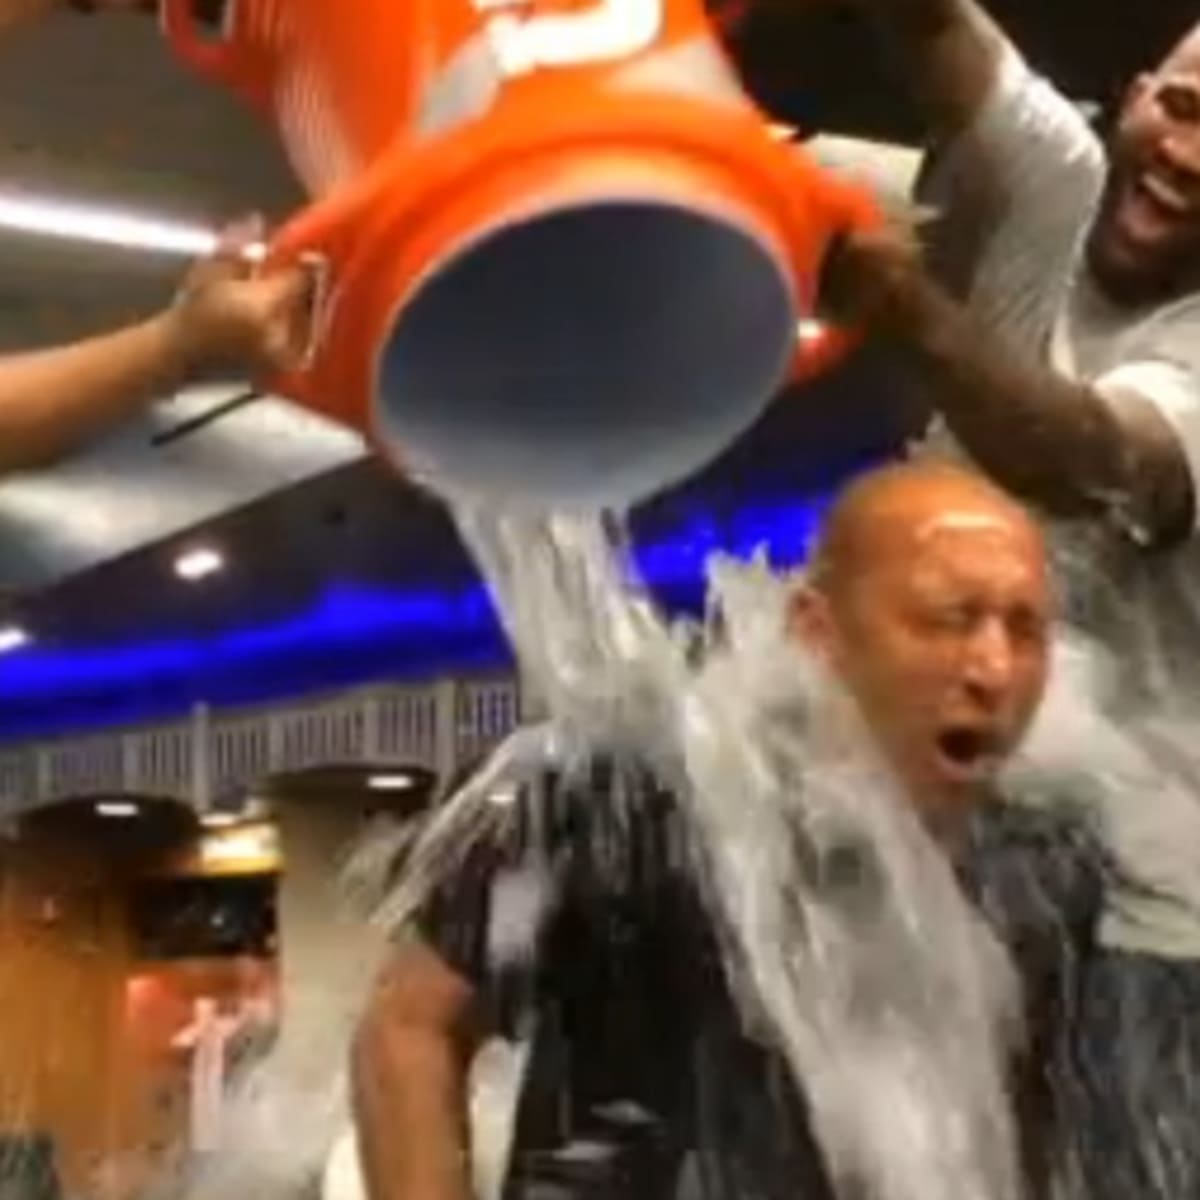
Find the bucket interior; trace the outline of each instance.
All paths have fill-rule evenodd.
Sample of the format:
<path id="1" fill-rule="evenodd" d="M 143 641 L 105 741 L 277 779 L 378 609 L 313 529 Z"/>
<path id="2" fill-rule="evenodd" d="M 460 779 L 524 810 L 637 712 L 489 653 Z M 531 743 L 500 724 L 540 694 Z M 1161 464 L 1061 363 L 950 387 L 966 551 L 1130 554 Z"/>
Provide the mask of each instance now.
<path id="1" fill-rule="evenodd" d="M 714 457 L 756 419 L 783 378 L 794 344 L 796 314 L 783 266 L 766 244 L 731 221 L 693 209 L 659 202 L 619 201 L 562 209 L 493 229 L 438 267 L 397 313 L 377 365 L 374 422 L 384 445 L 395 444 L 402 460 L 434 485 L 559 504 L 619 504 L 642 498 L 688 475 Z"/>

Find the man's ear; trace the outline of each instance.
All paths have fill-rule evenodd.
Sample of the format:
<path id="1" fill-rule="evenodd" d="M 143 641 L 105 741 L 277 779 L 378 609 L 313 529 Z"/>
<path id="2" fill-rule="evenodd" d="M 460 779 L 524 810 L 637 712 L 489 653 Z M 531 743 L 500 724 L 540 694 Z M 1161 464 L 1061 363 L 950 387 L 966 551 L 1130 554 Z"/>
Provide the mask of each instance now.
<path id="1" fill-rule="evenodd" d="M 786 617 L 788 634 L 810 651 L 824 658 L 832 656 L 835 650 L 836 633 L 828 600 L 824 594 L 807 584 L 802 584 L 793 590 L 789 598 Z"/>

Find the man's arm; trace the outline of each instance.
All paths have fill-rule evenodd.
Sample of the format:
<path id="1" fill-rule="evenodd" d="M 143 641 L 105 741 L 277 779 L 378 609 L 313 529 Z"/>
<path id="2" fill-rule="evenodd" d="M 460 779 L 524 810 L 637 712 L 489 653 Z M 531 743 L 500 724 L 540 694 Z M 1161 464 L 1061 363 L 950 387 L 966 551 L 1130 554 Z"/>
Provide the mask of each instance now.
<path id="1" fill-rule="evenodd" d="M 472 1022 L 473 994 L 472 986 L 424 942 L 414 941 L 399 949 L 382 974 L 358 1031 L 352 1053 L 352 1088 L 354 1115 L 368 1200 L 470 1200 L 470 1173 L 467 1140 L 467 1071 L 477 1040 Z"/>
<path id="2" fill-rule="evenodd" d="M 66 452 L 180 386 L 204 368 L 228 363 L 242 369 L 281 368 L 293 361 L 298 347 L 307 283 L 300 270 L 254 278 L 240 255 L 245 238 L 239 233 L 231 237 L 216 256 L 194 268 L 174 304 L 158 316 L 118 332 L 38 352 L 0 356 L 0 473 L 37 466 Z"/>
<path id="3" fill-rule="evenodd" d="M 1016 493 L 1058 515 L 1079 516 L 1108 512 L 1122 520 L 1128 531 L 1147 543 L 1163 543 L 1185 535 L 1191 526 L 1194 501 L 1190 468 L 1180 439 L 1151 399 L 1135 394 L 1107 395 L 1096 387 L 1067 379 L 1050 367 L 1016 353 L 924 273 L 914 253 L 893 234 L 858 236 L 844 244 L 829 265 L 826 293 L 833 309 L 909 354 L 930 384 L 931 401 L 968 452 L 985 471 Z"/>
<path id="4" fill-rule="evenodd" d="M 899 55 L 906 79 L 928 112 L 937 139 L 950 137 L 972 123 L 990 95 L 1006 49 L 1006 38 L 984 9 L 973 0 L 850 0 L 879 30 L 888 49 Z"/>
<path id="5" fill-rule="evenodd" d="M 287 366 L 292 358 L 306 283 L 297 273 L 259 279 L 248 279 L 239 254 L 242 242 L 261 233 L 250 226 L 232 232 L 216 258 L 194 270 L 175 305 L 161 315 L 121 331 L 68 346 L 0 358 L 0 473 L 36 466 L 63 453 L 186 382 L 195 372 L 227 361 L 249 369 Z M 67 0 L 0 0 L 0 38 L 25 21 L 68 7 Z M 86 9 L 115 10 L 144 8 L 144 0 L 91 0 Z"/>

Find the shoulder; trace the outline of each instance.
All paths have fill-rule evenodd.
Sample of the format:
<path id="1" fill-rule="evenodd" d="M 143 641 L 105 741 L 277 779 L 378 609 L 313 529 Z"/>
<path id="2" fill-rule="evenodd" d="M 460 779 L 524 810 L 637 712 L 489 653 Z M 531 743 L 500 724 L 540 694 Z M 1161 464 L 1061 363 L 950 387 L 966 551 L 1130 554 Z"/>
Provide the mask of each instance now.
<path id="1" fill-rule="evenodd" d="M 1010 45 L 996 76 L 992 89 L 971 122 L 928 155 L 919 186 L 919 198 L 939 215 L 929 229 L 928 242 L 933 268 L 958 295 L 972 295 L 980 286 L 990 297 L 989 305 L 1003 311 L 1035 305 L 1055 294 L 1072 261 L 1082 227 L 1092 218 L 1102 190 L 1106 164 L 1103 146 L 1081 112 L 1048 81 L 1037 75 Z"/>
<path id="2" fill-rule="evenodd" d="M 1023 857 L 1031 864 L 1042 870 L 1060 864 L 1076 866 L 1090 864 L 1098 867 L 1103 857 L 1103 841 L 1094 812 L 1094 806 L 1081 797 L 1069 792 L 1050 803 L 1040 800 L 1036 805 L 1023 803 L 1019 798 L 997 801 L 976 825 L 974 835 L 975 843 L 983 852 Z"/>
<path id="3" fill-rule="evenodd" d="M 930 156 L 930 179 L 936 179 L 938 163 L 961 173 L 982 169 L 984 175 L 973 180 L 978 188 L 988 184 L 1007 194 L 1034 181 L 1030 176 L 1048 176 L 1059 181 L 1069 174 L 1090 190 L 1098 189 L 1107 163 L 1103 144 L 1078 106 L 1030 66 L 1012 45 L 1007 46 L 992 88 L 972 120 Z"/>
<path id="4" fill-rule="evenodd" d="M 1200 369 L 1200 291 L 1195 291 L 1157 309 L 1145 322 L 1145 337 L 1163 358 L 1196 370 Z"/>
<path id="5" fill-rule="evenodd" d="M 1109 871 L 1109 857 L 1091 807 L 1081 798 L 1066 796 L 1052 804 L 1027 805 L 1009 800 L 995 802 L 974 825 L 971 842 L 971 862 L 977 883 L 987 900 L 1020 919 L 1050 918 L 1057 924 L 1090 924 L 1098 915 L 1104 883 Z"/>

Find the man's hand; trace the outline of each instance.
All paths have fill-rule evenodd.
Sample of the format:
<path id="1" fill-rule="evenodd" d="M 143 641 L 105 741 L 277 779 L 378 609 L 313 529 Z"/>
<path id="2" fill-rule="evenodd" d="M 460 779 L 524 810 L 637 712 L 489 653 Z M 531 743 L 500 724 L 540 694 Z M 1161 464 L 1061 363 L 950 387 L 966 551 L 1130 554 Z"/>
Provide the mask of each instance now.
<path id="1" fill-rule="evenodd" d="M 260 275 L 247 257 L 247 248 L 261 238 L 262 223 L 254 219 L 232 228 L 226 233 L 215 256 L 194 266 L 165 317 L 182 376 L 211 367 L 232 363 L 253 370 L 280 370 L 295 366 L 301 352 L 307 317 L 309 281 L 302 268 Z"/>
<path id="2" fill-rule="evenodd" d="M 914 233 L 894 225 L 878 230 L 851 232 L 832 248 L 822 273 L 820 300 L 823 309 L 839 323 L 863 329 L 866 333 L 892 341 L 909 341 L 925 331 L 934 285 L 925 273 Z"/>

